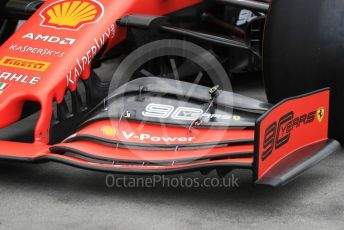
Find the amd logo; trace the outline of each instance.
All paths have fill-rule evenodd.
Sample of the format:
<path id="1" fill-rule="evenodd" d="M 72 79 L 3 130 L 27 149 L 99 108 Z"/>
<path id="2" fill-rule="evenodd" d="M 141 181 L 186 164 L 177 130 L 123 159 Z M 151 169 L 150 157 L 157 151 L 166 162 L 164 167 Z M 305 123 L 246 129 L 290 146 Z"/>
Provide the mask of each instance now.
<path id="1" fill-rule="evenodd" d="M 76 39 L 70 38 L 62 38 L 55 36 L 44 35 L 40 34 L 29 33 L 25 35 L 21 38 L 28 39 L 36 41 L 42 41 L 50 43 L 60 44 L 61 45 L 72 45 L 75 43 Z"/>

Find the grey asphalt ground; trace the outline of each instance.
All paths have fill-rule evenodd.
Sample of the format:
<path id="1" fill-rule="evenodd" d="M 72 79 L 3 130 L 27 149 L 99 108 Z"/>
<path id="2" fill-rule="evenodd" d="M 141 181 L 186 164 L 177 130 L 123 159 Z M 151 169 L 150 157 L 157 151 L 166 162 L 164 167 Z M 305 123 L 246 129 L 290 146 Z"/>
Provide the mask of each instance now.
<path id="1" fill-rule="evenodd" d="M 231 173 L 238 178 L 239 187 L 227 188 L 222 187 L 204 188 L 169 188 L 159 185 L 154 188 L 108 188 L 105 182 L 106 174 L 82 170 L 55 163 L 48 163 L 39 165 L 19 164 L 0 162 L 0 229 L 122 229 L 232 229 L 344 229 L 344 168 L 344 151 L 335 154 L 288 185 L 277 189 L 263 188 L 256 188 L 251 186 L 251 173 L 243 170 L 237 170 Z M 238 92 L 264 99 L 264 93 L 257 80 L 245 79 L 238 82 L 235 88 Z M 181 175 L 187 177 L 205 178 L 199 173 Z M 216 173 L 211 173 L 209 177 L 216 178 Z"/>

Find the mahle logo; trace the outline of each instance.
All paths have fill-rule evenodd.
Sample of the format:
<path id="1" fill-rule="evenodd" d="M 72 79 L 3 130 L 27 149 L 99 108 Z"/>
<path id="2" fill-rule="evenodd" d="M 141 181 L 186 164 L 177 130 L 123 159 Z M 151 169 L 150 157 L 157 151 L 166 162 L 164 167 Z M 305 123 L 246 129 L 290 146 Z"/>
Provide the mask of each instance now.
<path id="1" fill-rule="evenodd" d="M 95 0 L 61 0 L 63 1 L 58 1 L 46 7 L 40 14 L 43 19 L 41 25 L 57 29 L 78 30 L 86 24 L 94 23 L 99 21 L 103 16 L 104 12 L 104 8 L 102 4 Z"/>

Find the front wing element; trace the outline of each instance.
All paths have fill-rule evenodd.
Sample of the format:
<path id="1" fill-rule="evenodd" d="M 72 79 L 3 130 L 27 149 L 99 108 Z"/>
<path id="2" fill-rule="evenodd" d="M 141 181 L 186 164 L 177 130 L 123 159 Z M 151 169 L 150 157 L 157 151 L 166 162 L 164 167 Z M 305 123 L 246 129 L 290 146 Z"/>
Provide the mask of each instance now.
<path id="1" fill-rule="evenodd" d="M 138 121 L 134 119 L 126 119 L 104 118 L 88 122 L 76 133 L 59 144 L 51 146 L 40 143 L 27 144 L 1 141 L 0 158 L 6 160 L 15 160 L 31 162 L 55 161 L 82 168 L 98 171 L 131 174 L 167 174 L 210 169 L 225 169 L 229 170 L 238 168 L 249 169 L 253 171 L 255 184 L 260 185 L 277 186 L 285 184 L 338 149 L 340 144 L 334 140 L 328 139 L 329 93 L 328 88 L 313 93 L 286 100 L 273 107 L 257 119 L 255 128 L 223 127 L 188 127 L 169 124 Z"/>
<path id="2" fill-rule="evenodd" d="M 307 169 L 311 167 L 329 155 L 337 150 L 340 146 L 338 142 L 334 140 L 328 139 L 329 108 L 330 92 L 327 88 L 316 92 L 285 100 L 277 105 L 257 120 L 255 135 L 255 147 L 254 172 L 257 185 L 263 185 L 276 186 L 285 184 Z"/>

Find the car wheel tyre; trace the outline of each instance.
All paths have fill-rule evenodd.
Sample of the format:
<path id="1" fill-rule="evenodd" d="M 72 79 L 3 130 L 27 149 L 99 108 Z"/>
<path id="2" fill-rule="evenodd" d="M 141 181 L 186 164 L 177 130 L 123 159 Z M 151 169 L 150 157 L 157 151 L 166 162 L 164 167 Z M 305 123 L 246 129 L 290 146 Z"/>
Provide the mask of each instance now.
<path id="1" fill-rule="evenodd" d="M 14 33 L 17 26 L 18 22 L 17 20 L 3 19 L 0 18 L 0 45 L 2 44 Z"/>
<path id="2" fill-rule="evenodd" d="M 263 46 L 263 69 L 264 79 L 267 95 L 270 102 L 275 103 L 287 97 L 293 96 L 326 87 L 331 87 L 330 136 L 344 143 L 344 107 L 344 5 L 343 0 L 273 0 L 270 9 L 267 19 L 265 30 Z"/>

